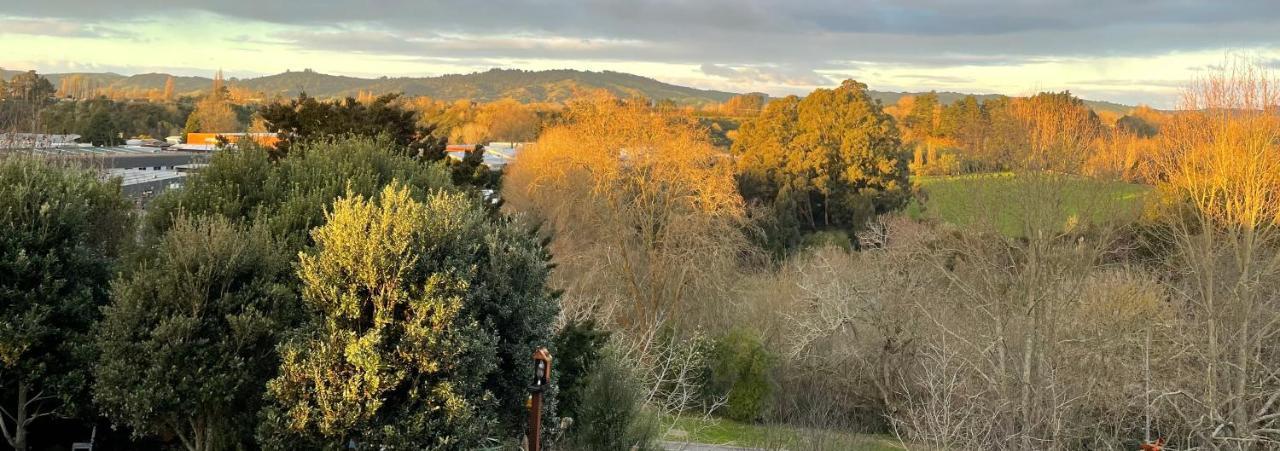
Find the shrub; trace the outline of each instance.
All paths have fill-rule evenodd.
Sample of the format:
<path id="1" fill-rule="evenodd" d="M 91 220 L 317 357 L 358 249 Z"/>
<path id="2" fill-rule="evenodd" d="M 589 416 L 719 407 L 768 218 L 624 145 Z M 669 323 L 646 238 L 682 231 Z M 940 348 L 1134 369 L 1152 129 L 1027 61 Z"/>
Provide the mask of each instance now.
<path id="1" fill-rule="evenodd" d="M 151 203 L 145 230 L 150 237 L 158 237 L 171 226 L 179 212 L 195 215 L 218 214 L 235 220 L 262 221 L 269 225 L 273 233 L 285 241 L 288 250 L 297 251 L 309 243 L 308 230 L 323 224 L 325 208 L 348 191 L 371 197 L 393 180 L 398 180 L 418 196 L 433 190 L 453 189 L 444 165 L 422 163 L 413 158 L 399 154 L 395 143 L 383 138 L 347 137 L 313 142 L 277 161 L 272 161 L 265 150 L 248 145 L 241 149 L 220 151 L 211 158 L 209 166 L 192 176 L 183 189 L 166 192 Z"/>
<path id="2" fill-rule="evenodd" d="M 218 215 L 195 218 L 181 217 L 146 258 L 113 286 L 113 303 L 106 308 L 96 333 L 100 356 L 95 371 L 94 400 L 116 424 L 128 425 L 137 434 L 177 435 L 189 449 L 231 448 L 251 442 L 266 381 L 274 376 L 279 364 L 275 349 L 280 333 L 295 325 L 302 312 L 293 285 L 290 254 L 282 252 L 261 223 L 247 228 Z"/>
<path id="3" fill-rule="evenodd" d="M 568 432 L 565 447 L 571 450 L 643 450 L 654 449 L 658 431 L 656 419 L 643 410 L 644 395 L 633 369 L 621 361 L 615 348 L 611 346 L 604 349 L 602 357 L 583 381 L 577 406 L 578 416 Z"/>
<path id="4" fill-rule="evenodd" d="M 371 200 L 352 193 L 336 202 L 326 224 L 311 233 L 317 246 L 301 254 L 298 269 L 305 304 L 318 318 L 281 346 L 281 374 L 269 383 L 267 392 L 276 405 L 268 411 L 261 431 L 267 448 L 315 447 L 299 444 L 294 438 L 306 436 L 332 444 L 356 442 L 395 449 L 473 449 L 488 435 L 516 436 L 521 429 L 533 347 L 549 343 L 558 305 L 546 286 L 547 255 L 531 232 L 510 221 L 495 222 L 476 201 L 462 194 L 438 192 L 418 201 L 408 187 L 394 182 Z M 553 415 L 554 396 L 547 402 Z"/>
<path id="5" fill-rule="evenodd" d="M 759 418 L 770 400 L 773 389 L 768 375 L 773 360 L 759 339 L 744 330 L 736 330 L 716 340 L 710 358 L 711 383 L 709 388 L 717 395 L 727 396 L 727 401 L 720 412 L 727 417 L 739 421 L 752 421 Z"/>
<path id="6" fill-rule="evenodd" d="M 586 379 L 601 358 L 601 353 L 609 338 L 609 331 L 598 329 L 595 320 L 572 321 L 559 331 L 555 339 L 555 358 L 553 375 L 560 390 L 558 414 L 563 417 L 578 418 L 578 406 L 584 390 Z"/>

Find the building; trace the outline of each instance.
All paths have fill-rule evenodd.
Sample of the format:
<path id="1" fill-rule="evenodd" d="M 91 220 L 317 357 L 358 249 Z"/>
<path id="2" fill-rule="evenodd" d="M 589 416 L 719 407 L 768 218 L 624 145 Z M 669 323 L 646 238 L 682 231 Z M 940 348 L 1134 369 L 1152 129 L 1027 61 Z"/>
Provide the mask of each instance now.
<path id="1" fill-rule="evenodd" d="M 102 179 L 119 178 L 123 195 L 135 202 L 137 206 L 142 207 L 155 196 L 166 190 L 181 187 L 190 172 L 204 166 L 210 155 L 206 153 L 172 151 L 157 147 L 149 147 L 144 145 L 99 147 L 73 143 L 69 145 L 51 147 L 12 149 L 5 152 L 22 153 L 81 165 L 98 170 Z"/>
<path id="2" fill-rule="evenodd" d="M 492 142 L 483 146 L 484 148 L 483 162 L 490 170 L 499 171 L 503 170 L 508 163 L 514 159 L 517 153 L 530 143 L 504 142 Z M 448 157 L 458 161 L 462 161 L 468 153 L 473 152 L 477 145 L 447 145 L 446 150 Z"/>
<path id="3" fill-rule="evenodd" d="M 176 147 L 183 150 L 202 151 L 209 151 L 216 150 L 221 138 L 229 144 L 234 145 L 242 139 L 250 139 L 265 147 L 274 147 L 279 140 L 278 135 L 274 133 L 187 133 L 186 144 L 180 144 Z"/>
<path id="4" fill-rule="evenodd" d="M 172 169 L 164 170 L 155 170 L 111 168 L 103 171 L 101 176 L 105 179 L 116 178 L 120 179 L 122 193 L 128 198 L 134 201 L 137 206 L 142 207 L 153 198 L 166 190 L 179 188 L 183 186 L 188 173 Z"/>
<path id="5" fill-rule="evenodd" d="M 46 134 L 24 133 L 0 133 L 0 150 L 31 149 L 46 149 L 68 147 L 74 147 L 80 145 L 76 141 L 81 138 L 81 135 L 73 134 Z"/>

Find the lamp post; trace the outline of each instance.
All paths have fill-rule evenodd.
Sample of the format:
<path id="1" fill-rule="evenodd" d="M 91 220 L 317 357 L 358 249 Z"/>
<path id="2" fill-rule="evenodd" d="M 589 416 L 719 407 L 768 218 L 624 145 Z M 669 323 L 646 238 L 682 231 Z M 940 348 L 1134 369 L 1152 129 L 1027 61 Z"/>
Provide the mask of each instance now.
<path id="1" fill-rule="evenodd" d="M 528 440 L 528 451 L 541 451 L 541 413 L 543 393 L 550 380 L 551 356 L 545 347 L 541 347 L 535 350 L 532 357 L 534 361 L 534 378 L 530 388 L 531 396 L 529 407 L 529 430 L 527 434 Z"/>

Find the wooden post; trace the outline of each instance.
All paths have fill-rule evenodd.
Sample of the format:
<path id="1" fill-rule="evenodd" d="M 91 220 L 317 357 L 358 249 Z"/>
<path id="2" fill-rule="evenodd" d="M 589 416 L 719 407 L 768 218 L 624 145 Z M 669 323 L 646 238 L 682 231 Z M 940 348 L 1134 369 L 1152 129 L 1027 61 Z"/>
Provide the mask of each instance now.
<path id="1" fill-rule="evenodd" d="M 533 382 L 531 386 L 531 397 L 529 407 L 529 411 L 528 451 L 541 451 L 541 414 L 543 393 L 550 380 L 551 356 L 546 348 L 539 348 L 533 352 L 534 368 L 535 372 Z"/>
<path id="2" fill-rule="evenodd" d="M 534 392 L 531 397 L 529 420 L 529 431 L 527 434 L 529 441 L 527 450 L 531 451 L 541 451 L 541 416 L 540 414 L 543 394 L 540 392 Z"/>

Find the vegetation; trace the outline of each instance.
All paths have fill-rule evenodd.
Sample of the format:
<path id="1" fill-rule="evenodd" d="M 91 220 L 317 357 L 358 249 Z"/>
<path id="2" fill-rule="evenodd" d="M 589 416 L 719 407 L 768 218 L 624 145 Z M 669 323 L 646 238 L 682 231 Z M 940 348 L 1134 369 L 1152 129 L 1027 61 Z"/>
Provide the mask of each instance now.
<path id="1" fill-rule="evenodd" d="M 651 413 L 645 410 L 644 394 L 634 373 L 635 368 L 626 365 L 616 353 L 616 349 L 605 348 L 604 354 L 598 363 L 581 382 L 578 412 L 575 423 L 567 433 L 566 448 L 572 450 L 630 449 L 643 450 L 655 449 L 658 436 L 658 423 Z"/>
<path id="2" fill-rule="evenodd" d="M 758 339 L 744 330 L 735 330 L 716 341 L 710 355 L 710 382 L 708 388 L 717 391 L 725 397 L 725 404 L 722 409 L 724 416 L 731 419 L 749 422 L 759 419 L 765 412 L 773 391 L 769 377 L 773 358 Z"/>
<path id="3" fill-rule="evenodd" d="M 236 113 L 231 102 L 230 92 L 226 86 L 219 71 L 213 80 L 211 92 L 196 103 L 194 109 L 188 117 L 184 129 L 186 133 L 202 132 L 211 133 L 236 133 L 244 131 L 245 126 Z"/>
<path id="4" fill-rule="evenodd" d="M 668 419 L 670 425 L 663 440 L 679 443 L 693 443 L 740 447 L 749 447 L 769 450 L 800 449 L 878 451 L 896 451 L 909 449 L 892 437 L 860 434 L 835 430 L 814 429 L 777 424 L 753 424 L 718 418 L 681 416 Z"/>
<path id="5" fill-rule="evenodd" d="M 432 137 L 433 126 L 418 126 L 413 112 L 393 103 L 399 95 L 392 94 L 381 96 L 366 104 L 358 102 L 352 97 L 342 101 L 322 102 L 304 93 L 287 103 L 278 103 L 266 106 L 259 113 L 265 124 L 266 131 L 278 134 L 279 141 L 272 150 L 274 157 L 287 155 L 294 146 L 326 137 L 351 135 L 371 137 L 384 137 L 407 155 L 434 161 L 444 158 L 444 140 Z"/>
<path id="6" fill-rule="evenodd" d="M 16 75 L 6 81 L 0 81 L 0 133 L 22 132 L 30 133 L 41 129 L 41 112 L 52 103 L 55 90 L 49 81 L 34 71 L 28 71 Z"/>
<path id="7" fill-rule="evenodd" d="M 266 434 L 273 447 L 293 444 L 292 435 L 338 445 L 353 440 L 362 444 L 402 447 L 472 449 L 493 432 L 518 430 L 524 387 L 529 369 L 527 356 L 537 344 L 550 338 L 549 323 L 556 313 L 552 297 L 541 287 L 546 272 L 541 249 L 511 226 L 486 227 L 486 214 L 460 194 L 434 194 L 420 202 L 412 198 L 408 188 L 392 183 L 373 201 L 352 194 L 336 201 L 325 225 L 314 230 L 315 250 L 301 255 L 299 270 L 305 302 L 318 316 L 282 346 L 281 374 L 269 384 L 270 396 L 278 406 L 267 412 Z"/>
<path id="8" fill-rule="evenodd" d="M 99 308 L 108 301 L 108 287 L 119 251 L 129 243 L 131 225 L 128 203 L 122 198 L 118 183 L 100 181 L 94 172 L 23 157 L 0 158 L 0 319 L 0 430 L 8 444 L 19 451 L 27 451 L 32 427 L 53 417 L 75 417 L 90 410 L 88 391 L 93 358 L 91 329 L 100 316 Z"/>
<path id="9" fill-rule="evenodd" d="M 565 449 L 648 449 L 657 437 L 790 449 L 1131 449 L 1160 437 L 1177 449 L 1271 450 L 1280 440 L 1280 355 L 1271 344 L 1280 333 L 1280 113 L 1276 82 L 1262 66 L 1234 63 L 1212 68 L 1190 86 L 1179 111 L 1099 112 L 1066 91 L 1019 98 L 929 93 L 898 98 L 887 108 L 856 80 L 800 97 L 740 96 L 697 109 L 623 90 L 575 93 L 565 105 L 376 97 L 369 91 L 335 103 L 306 97 L 262 106 L 245 87 L 214 86 L 214 100 L 261 109 L 257 123 L 285 133 L 288 151 L 274 155 L 251 144 L 221 151 L 182 188 L 155 199 L 140 231 L 132 230 L 118 188 L 81 169 L 26 158 L 0 161 L 0 295 L 9 311 L 0 330 L 0 429 L 15 447 L 31 446 L 29 425 L 102 416 L 142 437 L 192 449 L 438 449 L 513 448 L 523 433 L 531 350 L 546 345 L 557 356 L 544 414 L 547 443 Z M 479 149 L 456 165 L 409 149 L 446 140 L 534 139 L 506 170 L 499 197 L 480 190 Z M 38 77 L 26 77 L 40 94 L 17 103 L 24 111 L 57 110 Z M 154 105 L 171 105 L 180 81 L 166 79 Z M 88 122 L 100 123 L 112 100 L 88 101 Z M 66 78 L 59 95 L 82 96 L 89 81 Z M 501 71 L 485 76 L 508 81 L 528 75 Z M 359 87 L 370 80 L 346 78 L 334 82 Z"/>
<path id="10" fill-rule="evenodd" d="M 709 143 L 705 135 L 688 116 L 651 111 L 646 105 L 604 97 L 571 104 L 563 124 L 546 130 L 532 149 L 524 151 L 505 177 L 504 197 L 511 208 L 542 216 L 557 236 L 574 236 L 573 240 L 553 241 L 552 252 L 564 259 L 561 274 L 575 274 L 572 285 L 567 286 L 571 304 L 578 296 L 627 300 L 607 307 L 609 323 L 640 330 L 680 318 L 696 320 L 690 313 L 715 314 L 709 307 L 725 281 L 717 278 L 735 265 L 747 245 L 742 230 L 745 224 L 744 207 L 734 188 L 728 161 Z"/>
<path id="11" fill-rule="evenodd" d="M 558 414 L 569 419 L 582 418 L 579 412 L 579 406 L 583 404 L 585 378 L 594 371 L 598 362 L 603 358 L 602 354 L 609 338 L 608 331 L 599 329 L 594 319 L 588 319 L 583 321 L 573 321 L 561 327 L 555 338 L 554 354 L 555 358 L 553 376 L 556 380 L 557 386 L 561 388 L 558 401 Z"/>
<path id="12" fill-rule="evenodd" d="M 290 255 L 282 251 L 263 223 L 243 227 L 219 215 L 195 218 L 181 217 L 132 272 L 113 286 L 113 300 L 95 333 L 99 355 L 95 368 L 94 400 L 104 414 L 131 428 L 136 435 L 156 434 L 177 436 L 187 450 L 200 451 L 251 446 L 266 382 L 278 372 L 279 360 L 274 349 L 283 332 L 295 326 L 302 314 L 291 278 Z"/>
<path id="13" fill-rule="evenodd" d="M 182 213 L 193 215 L 220 215 L 230 219 L 266 223 L 272 232 L 296 252 L 309 242 L 309 230 L 324 223 L 324 208 L 346 192 L 372 197 L 394 179 L 420 193 L 451 188 L 448 174 L 439 165 L 426 165 L 406 156 L 392 144 L 381 138 L 355 137 L 315 142 L 309 145 L 306 152 L 292 153 L 273 163 L 266 151 L 251 146 L 219 152 L 210 159 L 210 165 L 188 180 L 184 189 L 166 193 L 151 202 L 145 230 L 150 237 L 158 237 L 171 227 L 174 220 Z"/>
<path id="14" fill-rule="evenodd" d="M 779 225 L 769 230 L 773 235 L 769 248 L 784 249 L 795 247 L 802 233 L 830 229 L 855 231 L 873 216 L 898 208 L 906 201 L 908 192 L 906 162 L 900 158 L 901 141 L 893 120 L 868 96 L 865 85 L 849 80 L 836 90 L 819 89 L 802 99 L 793 96 L 773 102 L 757 117 L 743 124 L 733 148 L 737 163 L 738 181 L 743 198 L 771 209 Z"/>
<path id="15" fill-rule="evenodd" d="M 191 104 L 178 103 L 168 104 L 140 102 L 118 102 L 103 98 L 60 102 L 43 111 L 42 120 L 46 131 L 57 134 L 81 134 L 81 141 L 97 145 L 122 145 L 121 135 L 128 137 L 145 136 L 161 139 L 181 132 L 193 108 Z"/>
<path id="16" fill-rule="evenodd" d="M 919 196 L 904 210 L 916 219 L 930 218 L 961 226 L 993 230 L 1010 237 L 1024 236 L 1029 211 L 1035 207 L 1026 203 L 1026 191 L 1049 184 L 1062 189 L 1061 195 L 1046 213 L 1054 216 L 1047 221 L 1058 224 L 1061 230 L 1093 224 L 1126 224 L 1137 220 L 1142 212 L 1151 188 L 1144 185 L 1079 177 L 1063 177 L 1060 183 L 1052 180 L 1054 176 L 1046 174 L 993 173 L 956 176 L 920 177 L 913 179 L 918 184 Z"/>

